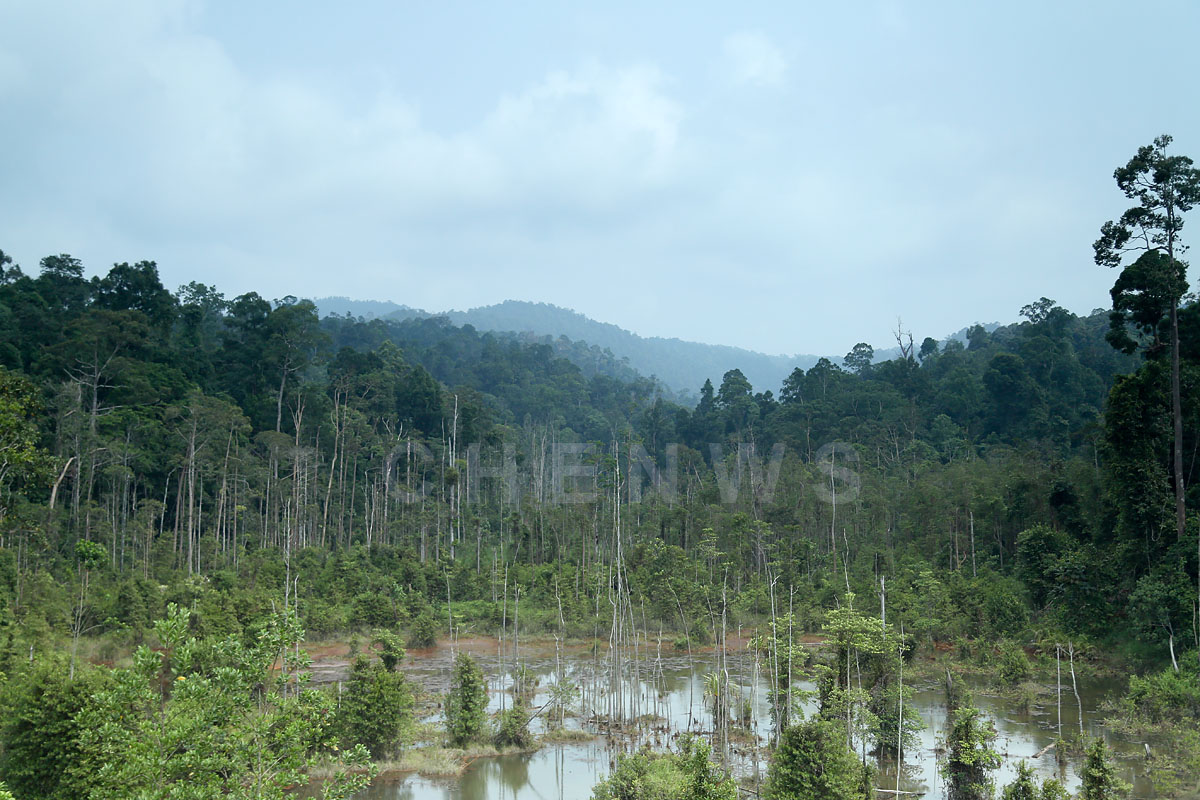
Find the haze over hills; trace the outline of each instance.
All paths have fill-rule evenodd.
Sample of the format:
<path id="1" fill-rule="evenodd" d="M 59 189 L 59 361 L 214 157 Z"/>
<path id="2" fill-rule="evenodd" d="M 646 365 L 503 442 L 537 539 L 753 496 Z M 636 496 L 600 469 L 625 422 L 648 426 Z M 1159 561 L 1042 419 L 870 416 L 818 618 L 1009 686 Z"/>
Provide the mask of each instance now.
<path id="1" fill-rule="evenodd" d="M 342 297 L 327 297 L 314 300 L 322 316 L 333 314 L 398 320 L 439 316 L 446 318 L 455 325 L 470 325 L 479 330 L 565 338 L 606 349 L 642 375 L 655 377 L 671 390 L 686 395 L 695 395 L 707 379 L 718 385 L 726 371 L 739 368 L 758 391 L 769 389 L 777 394 L 784 379 L 797 367 L 808 370 L 822 357 L 814 354 L 773 355 L 736 347 L 687 341 L 676 338 L 644 337 L 613 324 L 597 321 L 575 311 L 550 304 L 511 300 L 463 311 L 453 310 L 435 313 L 387 301 L 363 301 Z M 876 348 L 875 361 L 889 360 L 900 354 L 898 348 Z M 830 354 L 825 356 L 840 366 L 843 355 Z M 966 328 L 947 338 L 965 340 Z M 993 323 L 984 327 L 991 330 L 998 326 Z"/>

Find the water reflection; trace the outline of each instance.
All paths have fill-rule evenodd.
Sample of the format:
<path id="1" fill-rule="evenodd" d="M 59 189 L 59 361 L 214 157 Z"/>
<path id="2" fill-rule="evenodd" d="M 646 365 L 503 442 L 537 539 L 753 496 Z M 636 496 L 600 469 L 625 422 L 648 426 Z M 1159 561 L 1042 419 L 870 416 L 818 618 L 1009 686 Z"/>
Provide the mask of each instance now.
<path id="1" fill-rule="evenodd" d="M 473 761 L 459 779 L 434 779 L 411 775 L 381 780 L 358 796 L 357 800 L 589 800 L 593 785 L 607 774 L 618 753 L 646 743 L 660 750 L 668 747 L 684 732 L 712 735 L 713 721 L 704 697 L 704 675 L 714 668 L 710 657 L 656 654 L 642 664 L 637 681 L 629 672 L 616 685 L 629 716 L 651 716 L 655 720 L 638 735 L 596 739 L 588 742 L 547 746 L 536 753 Z M 1017 762 L 1025 758 L 1042 777 L 1058 777 L 1072 790 L 1077 789 L 1079 759 L 1069 759 L 1061 771 L 1052 751 L 1036 760 L 1030 758 L 1057 738 L 1057 717 L 1054 705 L 1025 707 L 977 688 L 974 701 L 994 723 L 999 737 L 994 747 L 1005 757 L 995 776 L 998 787 L 1015 778 Z M 765 775 L 765 740 L 771 729 L 766 680 L 746 655 L 729 656 L 730 678 L 740 698 L 751 706 L 751 735 L 739 737 L 725 751 L 727 762 L 739 776 L 752 781 Z M 945 798 L 938 770 L 937 746 L 947 719 L 941 686 L 919 688 L 912 702 L 925 724 L 918 747 L 906 753 L 899 789 L 932 800 Z M 604 662 L 593 655 L 580 652 L 557 664 L 585 689 L 565 727 L 594 730 L 615 705 L 610 701 L 614 682 L 604 670 Z M 1081 682 L 1082 710 L 1063 700 L 1063 731 L 1078 730 L 1080 712 L 1087 735 L 1107 735 L 1099 725 L 1101 701 L 1116 686 L 1099 682 Z M 1153 792 L 1138 770 L 1141 743 L 1107 736 L 1119 755 L 1125 779 L 1133 781 L 1137 797 L 1153 797 Z M 497 657 L 480 659 L 488 678 L 492 711 L 512 702 L 503 692 L 510 680 Z M 533 707 L 543 704 L 555 679 L 556 658 L 529 659 L 528 665 L 541 679 Z M 421 681 L 431 686 L 448 676 L 448 660 L 438 657 L 417 665 L 413 671 Z M 890 789 L 897 787 L 895 763 L 881 764 L 879 786 Z M 811 701 L 804 710 L 807 716 L 816 711 Z M 541 731 L 544 720 L 538 719 L 533 729 Z"/>
<path id="2" fill-rule="evenodd" d="M 589 800 L 592 787 L 608 772 L 608 762 L 602 746 L 588 744 L 565 747 L 549 747 L 530 755 L 516 755 L 476 761 L 459 780 L 434 780 L 411 775 L 399 782 L 379 782 L 358 797 L 373 800 Z"/>

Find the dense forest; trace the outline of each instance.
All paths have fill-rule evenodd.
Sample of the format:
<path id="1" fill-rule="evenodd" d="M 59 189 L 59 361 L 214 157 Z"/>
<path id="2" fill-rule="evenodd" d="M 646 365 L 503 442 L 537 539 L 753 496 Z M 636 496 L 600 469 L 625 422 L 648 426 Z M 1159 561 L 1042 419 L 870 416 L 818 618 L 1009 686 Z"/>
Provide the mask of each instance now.
<path id="1" fill-rule="evenodd" d="M 708 645 L 731 624 L 764 630 L 778 659 L 778 618 L 798 631 L 841 635 L 854 608 L 887 606 L 883 635 L 902 630 L 904 656 L 1000 641 L 1018 642 L 1033 655 L 1067 641 L 1146 676 L 1130 700 L 1161 722 L 1200 720 L 1197 460 L 1200 455 L 1200 307 L 1157 250 L 1121 270 L 1111 310 L 1077 316 L 1044 297 L 1019 310 L 1023 321 L 946 343 L 896 330 L 901 357 L 875 364 L 869 344 L 790 375 L 779 387 L 755 387 L 736 369 L 700 387 L 695 407 L 681 407 L 656 381 L 598 368 L 586 373 L 553 345 L 484 333 L 437 318 L 398 320 L 319 317 L 310 301 L 245 294 L 231 299 L 199 282 L 169 292 L 153 262 L 119 263 L 94 279 L 68 254 L 46 256 L 31 275 L 0 253 L 0 662 L 6 711 L 0 775 L 19 798 L 142 796 L 204 771 L 218 776 L 197 798 L 244 790 L 256 747 L 285 753 L 269 781 L 281 793 L 318 761 L 341 769 L 326 794 L 356 789 L 373 735 L 360 735 L 326 693 L 302 689 L 299 642 L 374 631 L 386 657 L 403 659 L 396 633 L 416 641 L 506 630 L 512 593 L 519 586 L 522 631 L 609 639 L 628 622 Z M 221 764 L 172 760 L 162 737 L 205 737 L 234 725 L 240 739 L 182 748 Z M 805 748 L 828 740 L 827 721 L 791 729 L 783 711 L 780 747 Z M 692 742 L 671 769 L 707 776 Z M 838 652 L 862 654 L 858 684 L 872 651 L 860 636 Z M 1173 357 L 1178 360 L 1178 415 L 1172 412 Z M 851 691 L 845 665 L 829 691 Z"/>

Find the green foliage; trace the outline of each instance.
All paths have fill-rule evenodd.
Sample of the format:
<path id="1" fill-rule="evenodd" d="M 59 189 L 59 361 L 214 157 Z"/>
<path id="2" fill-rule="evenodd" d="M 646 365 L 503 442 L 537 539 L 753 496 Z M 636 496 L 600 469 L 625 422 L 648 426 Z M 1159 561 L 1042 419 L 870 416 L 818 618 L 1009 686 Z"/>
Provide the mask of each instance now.
<path id="1" fill-rule="evenodd" d="M 1022 309 L 1025 322 L 921 347 L 921 357 L 875 363 L 857 346 L 845 371 L 827 360 L 790 374 L 777 397 L 727 364 L 719 388 L 706 384 L 694 409 L 675 405 L 648 379 L 611 371 L 608 358 L 577 343 L 499 337 L 437 320 L 318 320 L 310 303 L 248 294 L 229 300 L 199 283 L 166 295 L 152 261 L 121 265 L 91 281 L 77 258 L 49 256 L 38 279 L 5 268 L 0 283 L 0 586 L 0 655 L 13 692 L 25 685 L 25 652 L 57 648 L 69 622 L 81 656 L 121 662 L 170 602 L 192 611 L 182 632 L 159 628 L 169 645 L 160 668 L 196 688 L 161 691 L 184 738 L 203 734 L 184 725 L 220 711 L 236 726 L 243 692 L 225 680 L 231 657 L 258 664 L 262 624 L 279 607 L 299 612 L 316 635 L 383 630 L 371 645 L 381 656 L 361 685 L 370 698 L 405 655 L 393 631 L 407 630 L 411 647 L 433 647 L 453 605 L 455 624 L 474 634 L 513 624 L 513 586 L 521 590 L 520 634 L 608 635 L 615 520 L 621 519 L 622 584 L 638 625 L 667 632 L 687 649 L 707 646 L 721 629 L 770 630 L 758 645 L 776 680 L 771 699 L 786 723 L 796 716 L 786 666 L 807 659 L 799 635 L 826 626 L 836 651 L 820 682 L 823 712 L 865 744 L 894 747 L 901 625 L 909 658 L 917 645 L 985 656 L 997 640 L 1031 641 L 1050 630 L 1125 643 L 1135 632 L 1164 664 L 1173 645 L 1190 644 L 1197 528 L 1180 539 L 1170 528 L 1170 370 L 1151 346 L 1123 354 L 1105 343 L 1108 314 L 1077 317 L 1044 297 Z M 620 431 L 621 457 L 595 449 L 580 463 L 596 467 L 597 501 L 550 508 L 550 482 L 523 480 L 514 498 L 488 473 L 510 457 L 528 476 L 553 474 L 551 443 L 610 439 Z M 1179 268 L 1160 259 L 1133 264 L 1114 302 L 1127 335 L 1146 346 L 1163 332 L 1157 286 Z M 1181 675 L 1155 674 L 1131 683 L 1130 703 L 1146 718 L 1189 721 L 1196 704 L 1185 663 Z M 1185 439 L 1194 445 L 1200 409 L 1200 305 L 1180 309 Z M 322 713 L 296 677 L 305 671 L 293 649 L 285 686 L 267 682 L 254 697 L 264 716 Z M 640 446 L 655 467 L 675 469 L 679 492 L 667 503 L 631 454 Z M 1011 683 L 1029 668 L 1007 644 L 995 667 Z M 851 442 L 858 462 L 828 462 L 818 448 L 831 441 Z M 117 671 L 128 703 L 150 705 L 126 672 Z M 361 729 L 379 752 L 393 741 L 375 722 Z M 720 474 L 747 478 L 733 500 L 723 497 Z M 812 491 L 827 482 L 839 485 L 837 508 Z M 778 444 L 787 451 L 774 478 L 765 455 Z M 886 576 L 887 628 L 879 622 L 879 576 Z M 328 735 L 355 738 L 340 710 Z M 755 462 L 736 446 L 753 433 Z"/>
<path id="2" fill-rule="evenodd" d="M 1069 795 L 1060 782 L 1054 779 L 1049 779 L 1039 782 L 1032 769 L 1025 760 L 1017 764 L 1017 778 L 1002 789 L 1001 800 L 1069 800 Z"/>
<path id="3" fill-rule="evenodd" d="M 940 767 L 951 800 L 985 800 L 992 797 L 993 789 L 992 771 L 1000 766 L 1000 756 L 990 747 L 995 738 L 995 731 L 990 721 L 983 718 L 978 709 L 970 707 L 959 707 L 953 711 L 950 728 L 946 736 L 945 746 L 947 751 L 946 761 Z"/>
<path id="4" fill-rule="evenodd" d="M 1024 650 L 1016 643 L 1009 640 L 1004 640 L 999 644 L 997 658 L 997 679 L 1001 686 L 1012 687 L 1028 679 L 1032 674 L 1032 667 Z"/>
<path id="5" fill-rule="evenodd" d="M 845 728 L 830 721 L 817 719 L 791 726 L 783 731 L 777 748 L 771 759 L 764 795 L 767 800 L 857 800 L 870 797 L 873 793 L 870 789 L 871 781 L 864 778 L 864 766 L 846 744 Z"/>
<path id="6" fill-rule="evenodd" d="M 414 618 L 410 631 L 408 641 L 411 646 L 418 649 L 426 649 L 436 645 L 439 633 L 439 627 L 431 611 L 426 609 Z"/>
<path id="7" fill-rule="evenodd" d="M 321 797 L 343 797 L 365 784 L 374 773 L 364 748 L 356 746 L 337 754 L 332 735 L 333 706 L 327 694 L 305 688 L 304 659 L 294 650 L 302 632 L 289 615 L 275 618 L 249 639 L 198 640 L 190 634 L 190 611 L 171 605 L 167 617 L 154 625 L 162 650 L 137 649 L 131 668 L 105 671 L 84 670 L 76 680 L 65 679 L 61 666 L 41 666 L 21 681 L 12 696 L 13 710 L 4 731 L 3 777 L 21 797 L 109 799 L 135 797 L 147 800 L 170 797 L 267 799 L 284 797 L 292 787 L 306 783 L 308 772 L 320 757 L 333 768 L 334 777 L 323 784 Z M 285 673 L 273 673 L 272 666 L 282 654 Z"/>
<path id="8" fill-rule="evenodd" d="M 385 629 L 378 629 L 373 632 L 372 645 L 378 645 L 380 649 L 380 660 L 385 670 L 390 672 L 398 668 L 405 658 L 406 654 L 403 641 L 400 636 L 393 632 Z"/>
<path id="9" fill-rule="evenodd" d="M 450 689 L 446 697 L 445 712 L 447 733 L 451 743 L 459 747 L 478 740 L 484 735 L 486 724 L 487 691 L 481 670 L 473 658 L 465 652 L 460 652 L 455 659 Z"/>
<path id="10" fill-rule="evenodd" d="M 701 739 L 689 735 L 681 738 L 678 753 L 654 754 L 644 750 L 634 755 L 620 755 L 612 773 L 593 788 L 592 800 L 736 800 L 738 794 L 733 778 L 711 763 L 709 745 Z"/>
<path id="11" fill-rule="evenodd" d="M 1152 724 L 1193 722 L 1200 719 L 1200 682 L 1194 662 L 1190 659 L 1182 665 L 1181 671 L 1168 668 L 1143 676 L 1130 675 L 1128 691 L 1121 700 L 1122 709 L 1127 717 Z"/>
<path id="12" fill-rule="evenodd" d="M 901 742 L 905 751 L 917 747 L 919 743 L 919 732 L 924 729 L 924 723 L 918 711 L 909 701 L 915 693 L 914 688 L 903 686 L 903 699 L 904 707 L 902 719 L 900 709 L 901 695 L 899 682 L 890 676 L 871 689 L 868 709 L 876 721 L 869 733 L 878 752 L 895 754 Z"/>
<path id="13" fill-rule="evenodd" d="M 133 668 L 113 671 L 113 687 L 94 696 L 94 704 L 79 715 L 83 755 L 81 760 L 91 800 L 174 797 L 184 790 L 190 798 L 231 797 L 252 800 L 283 799 L 295 785 L 303 785 L 319 754 L 335 763 L 335 777 L 322 784 L 323 797 L 342 797 L 363 785 L 375 772 L 366 766 L 367 752 L 361 745 L 334 755 L 333 704 L 327 694 L 305 688 L 304 660 L 293 649 L 302 632 L 291 615 L 278 616 L 246 641 L 234 638 L 210 642 L 199 641 L 188 634 L 188 611 L 172 607 L 167 618 L 156 623 L 155 632 L 165 648 L 159 653 L 142 646 L 135 654 Z M 274 674 L 271 666 L 282 653 L 285 672 Z"/>
<path id="14" fill-rule="evenodd" d="M 533 737 L 529 730 L 529 725 L 531 718 L 528 710 L 523 702 L 518 701 L 500 713 L 497 724 L 497 729 L 493 737 L 493 742 L 498 748 L 511 747 L 523 749 L 530 747 L 533 742 Z"/>
<path id="15" fill-rule="evenodd" d="M 404 736 L 412 724 L 413 697 L 411 687 L 403 674 L 395 671 L 384 662 L 374 663 L 361 656 L 354 661 L 336 713 L 336 722 L 343 747 L 349 748 L 357 744 L 365 746 L 374 758 L 382 758 L 395 753 L 400 747 Z"/>
<path id="16" fill-rule="evenodd" d="M 82 671 L 71 681 L 66 676 L 66 671 L 60 664 L 46 664 L 38 667 L 7 688 L 8 695 L 3 733 L 3 754 L 0 758 L 0 774 L 18 796 L 42 798 L 46 800 L 72 800 L 88 795 L 88 771 L 79 769 L 85 763 L 83 742 L 85 713 L 95 701 L 95 695 L 106 686 L 105 678 L 100 672 Z"/>
<path id="17" fill-rule="evenodd" d="M 1079 800 L 1120 800 L 1128 796 L 1130 786 L 1119 778 L 1111 762 L 1107 746 L 1102 738 L 1098 738 L 1087 748 L 1085 763 L 1081 772 L 1082 783 Z"/>
<path id="18" fill-rule="evenodd" d="M 13 485 L 37 479 L 49 473 L 49 457 L 39 446 L 39 435 L 36 420 L 41 404 L 36 385 L 25 377 L 0 366 L 0 523 L 4 519 L 9 507 L 8 489 Z"/>
<path id="19" fill-rule="evenodd" d="M 808 652 L 798 641 L 800 630 L 792 614 L 770 620 L 769 634 L 752 637 L 749 647 L 759 650 L 765 666 L 773 675 L 768 698 L 772 708 L 772 717 L 779 731 L 788 726 L 798 710 L 796 705 L 804 699 L 803 693 L 796 691 L 793 685 L 801 675 L 810 658 Z"/>

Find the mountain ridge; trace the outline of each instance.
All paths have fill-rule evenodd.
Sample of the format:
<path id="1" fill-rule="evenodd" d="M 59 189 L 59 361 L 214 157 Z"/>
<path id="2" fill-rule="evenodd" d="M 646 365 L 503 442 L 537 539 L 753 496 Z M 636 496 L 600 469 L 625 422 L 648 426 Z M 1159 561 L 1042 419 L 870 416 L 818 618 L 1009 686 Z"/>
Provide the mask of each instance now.
<path id="1" fill-rule="evenodd" d="M 655 378 L 668 388 L 684 396 L 695 395 L 707 379 L 718 385 L 725 373 L 738 368 L 757 390 L 778 393 L 783 380 L 797 367 L 808 370 L 823 357 L 840 365 L 842 356 L 806 354 L 769 354 L 734 346 L 702 343 L 671 337 L 643 336 L 614 324 L 595 320 L 577 311 L 548 303 L 516 300 L 459 311 L 432 312 L 389 301 L 361 301 L 342 296 L 313 299 L 321 316 L 349 314 L 356 317 L 401 320 L 417 318 L 443 317 L 455 325 L 470 325 L 477 330 L 569 339 L 606 349 L 642 375 Z M 876 349 L 875 361 L 886 361 L 899 355 L 898 347 Z M 965 341 L 967 327 L 943 340 L 955 339 Z M 998 326 L 996 322 L 983 326 L 990 330 Z"/>

